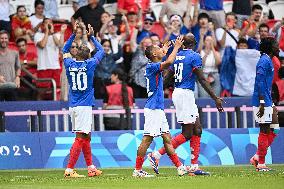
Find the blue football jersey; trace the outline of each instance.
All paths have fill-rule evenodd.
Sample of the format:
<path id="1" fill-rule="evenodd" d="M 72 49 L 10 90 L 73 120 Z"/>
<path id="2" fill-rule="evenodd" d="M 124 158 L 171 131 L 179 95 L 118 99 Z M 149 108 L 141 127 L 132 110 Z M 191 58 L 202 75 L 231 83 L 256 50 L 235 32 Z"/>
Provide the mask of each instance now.
<path id="1" fill-rule="evenodd" d="M 196 76 L 193 72 L 194 69 L 198 68 L 202 68 L 202 61 L 201 56 L 197 53 L 191 50 L 183 49 L 178 53 L 174 62 L 171 66 L 170 69 L 175 72 L 174 73 L 175 82 L 175 88 L 179 88 L 188 89 L 194 91 L 195 88 Z"/>
<path id="2" fill-rule="evenodd" d="M 147 90 L 148 98 L 145 105 L 145 108 L 152 109 L 164 109 L 164 98 L 163 83 L 163 79 L 161 67 L 161 63 L 160 62 L 158 63 L 148 63 L 146 67 L 145 73 L 146 85 Z"/>
<path id="3" fill-rule="evenodd" d="M 274 75 L 274 70 L 273 63 L 271 59 L 268 55 L 264 54 L 260 57 L 260 58 L 257 64 L 256 69 L 256 76 L 255 81 L 254 90 L 252 98 L 252 105 L 257 107 L 260 103 L 259 96 L 259 91 L 261 86 L 264 92 L 264 94 L 263 95 L 265 103 L 265 107 L 272 106 L 273 103 L 271 95 L 272 83 Z M 260 84 L 261 79 L 263 82 L 264 80 L 264 85 Z"/>
<path id="4" fill-rule="evenodd" d="M 94 104 L 94 89 L 93 85 L 94 71 L 96 67 L 99 62 L 98 59 L 93 57 L 84 61 L 78 61 L 71 59 L 73 58 L 68 58 L 64 59 L 64 63 L 66 71 L 66 73 L 69 85 L 69 105 L 70 107 L 81 106 L 93 106 Z"/>

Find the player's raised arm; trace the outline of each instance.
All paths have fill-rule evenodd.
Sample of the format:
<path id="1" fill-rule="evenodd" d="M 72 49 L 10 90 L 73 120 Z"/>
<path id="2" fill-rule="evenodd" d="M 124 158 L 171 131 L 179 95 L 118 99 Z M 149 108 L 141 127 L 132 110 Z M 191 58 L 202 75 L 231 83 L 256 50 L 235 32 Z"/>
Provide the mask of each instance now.
<path id="1" fill-rule="evenodd" d="M 215 102 L 217 108 L 219 112 L 223 112 L 224 110 L 222 104 L 225 101 L 221 98 L 216 96 L 216 95 L 213 91 L 213 90 L 210 85 L 206 80 L 204 76 L 202 68 L 196 68 L 192 71 L 196 74 L 197 78 L 201 85 L 210 96 Z"/>
<path id="2" fill-rule="evenodd" d="M 183 43 L 183 36 L 178 36 L 175 42 L 173 51 L 172 52 L 166 60 L 167 61 L 162 62 L 161 65 L 161 69 L 163 70 L 168 68 L 174 61 L 178 52 L 178 51 L 181 47 Z M 165 44 L 163 48 L 164 52 L 168 50 L 169 49 L 169 45 L 168 42 L 166 43 Z"/>
<path id="3" fill-rule="evenodd" d="M 94 31 L 90 24 L 88 25 L 89 31 L 90 39 L 94 45 L 96 49 L 96 52 L 94 56 L 92 56 L 98 59 L 98 61 L 101 61 L 104 56 L 105 55 L 104 50 L 102 46 L 97 40 L 94 36 Z"/>
<path id="4" fill-rule="evenodd" d="M 65 58 L 64 55 L 65 53 L 69 53 L 70 49 L 72 45 L 72 43 L 74 40 L 76 35 L 75 34 L 76 31 L 78 26 L 78 22 L 76 21 L 73 29 L 73 33 L 72 34 L 66 42 L 62 49 L 63 54 L 63 58 Z"/>

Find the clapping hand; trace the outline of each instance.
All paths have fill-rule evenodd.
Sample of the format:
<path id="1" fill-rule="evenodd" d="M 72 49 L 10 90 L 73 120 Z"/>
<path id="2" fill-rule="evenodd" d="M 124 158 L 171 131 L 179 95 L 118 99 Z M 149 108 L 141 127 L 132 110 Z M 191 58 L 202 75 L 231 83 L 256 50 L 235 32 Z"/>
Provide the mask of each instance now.
<path id="1" fill-rule="evenodd" d="M 88 35 L 89 36 L 94 36 L 94 32 L 93 28 L 89 23 L 88 26 L 88 30 L 89 28 Z"/>

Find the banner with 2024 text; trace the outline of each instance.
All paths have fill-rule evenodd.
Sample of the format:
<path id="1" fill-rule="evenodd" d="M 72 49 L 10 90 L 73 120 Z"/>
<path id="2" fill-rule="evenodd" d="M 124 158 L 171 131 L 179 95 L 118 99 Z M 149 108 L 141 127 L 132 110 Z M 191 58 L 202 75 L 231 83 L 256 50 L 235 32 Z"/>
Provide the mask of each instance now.
<path id="1" fill-rule="evenodd" d="M 74 134 L 70 132 L 52 132 L 48 133 L 0 133 L 0 169 L 21 169 L 44 168 L 65 168 L 69 158 L 70 149 L 74 140 Z M 259 129 L 255 128 L 251 129 L 217 129 L 203 130 L 201 141 L 201 148 L 199 160 L 200 165 L 225 165 L 248 164 L 251 156 L 255 153 L 257 145 L 257 141 Z M 95 165 L 102 168 L 109 167 L 134 167 L 137 149 L 143 136 L 143 131 L 105 131 L 103 132 L 93 132 L 91 142 L 93 160 Z M 266 164 L 275 163 L 284 163 L 284 132 L 282 129 L 278 136 L 268 151 L 266 159 Z M 185 165 L 189 165 L 191 157 L 190 144 L 187 142 L 177 148 L 176 152 Z M 149 153 L 163 146 L 162 139 L 159 137 L 154 140 L 147 152 Z M 172 163 L 165 154 L 160 161 L 160 166 L 172 166 Z M 75 167 L 86 167 L 82 152 Z M 180 130 L 171 130 L 172 135 L 180 134 Z M 146 160 L 143 166 L 149 166 L 149 162 Z"/>

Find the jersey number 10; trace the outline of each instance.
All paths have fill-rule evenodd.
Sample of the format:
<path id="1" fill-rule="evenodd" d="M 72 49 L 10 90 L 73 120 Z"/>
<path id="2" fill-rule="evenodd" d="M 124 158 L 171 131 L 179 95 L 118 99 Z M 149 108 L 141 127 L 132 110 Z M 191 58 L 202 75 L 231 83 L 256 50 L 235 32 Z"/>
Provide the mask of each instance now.
<path id="1" fill-rule="evenodd" d="M 76 73 L 74 72 L 70 72 L 70 74 L 72 78 L 72 90 L 78 90 L 82 91 L 87 89 L 87 74 L 84 72 L 80 72 Z"/>
<path id="2" fill-rule="evenodd" d="M 177 82 L 181 82 L 182 80 L 183 65 L 183 63 L 178 63 L 180 64 L 174 64 L 175 79 L 176 84 Z"/>

